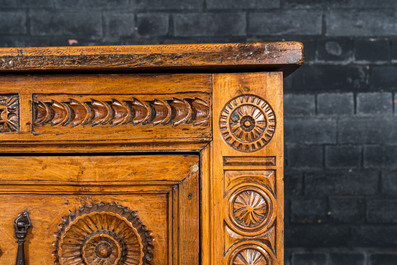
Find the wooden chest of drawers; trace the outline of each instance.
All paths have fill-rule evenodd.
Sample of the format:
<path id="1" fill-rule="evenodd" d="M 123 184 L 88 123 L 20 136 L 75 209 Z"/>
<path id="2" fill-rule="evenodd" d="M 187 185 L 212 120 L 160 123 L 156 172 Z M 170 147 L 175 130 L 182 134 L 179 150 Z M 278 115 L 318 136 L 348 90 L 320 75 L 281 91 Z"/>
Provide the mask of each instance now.
<path id="1" fill-rule="evenodd" d="M 100 47 L 20 48 L 0 49 L 0 149 L 2 154 L 0 181 L 0 264 L 116 265 L 131 264 L 161 265 L 166 264 L 212 265 L 223 264 L 283 264 L 283 114 L 282 79 L 303 63 L 303 46 L 295 42 L 272 43 L 218 44 Z"/>

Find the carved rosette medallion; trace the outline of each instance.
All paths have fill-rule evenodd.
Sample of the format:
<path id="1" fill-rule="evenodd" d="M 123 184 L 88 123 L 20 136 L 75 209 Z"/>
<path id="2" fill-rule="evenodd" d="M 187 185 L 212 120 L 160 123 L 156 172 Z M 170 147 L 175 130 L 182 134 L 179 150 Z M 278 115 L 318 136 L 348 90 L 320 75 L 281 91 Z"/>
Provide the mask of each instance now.
<path id="1" fill-rule="evenodd" d="M 1 95 L 0 98 L 0 131 L 1 133 L 8 132 L 18 132 L 19 130 L 19 103 L 18 96 L 16 95 Z"/>
<path id="2" fill-rule="evenodd" d="M 63 222 L 60 226 L 60 231 L 56 234 L 57 240 L 54 244 L 56 248 L 54 254 L 56 258 L 55 264 L 64 265 L 73 265 L 77 264 L 94 265 L 98 264 L 109 265 L 139 264 L 146 265 L 150 265 L 152 259 L 153 239 L 150 232 L 146 228 L 139 219 L 136 212 L 131 211 L 127 208 L 113 203 L 100 203 L 93 205 L 85 205 L 74 212 L 70 212 L 69 216 L 63 218 Z"/>
<path id="3" fill-rule="evenodd" d="M 228 254 L 228 264 L 233 265 L 269 265 L 276 264 L 276 260 L 274 256 L 267 246 L 259 242 L 252 241 L 246 241 L 248 242 L 237 244 Z"/>
<path id="4" fill-rule="evenodd" d="M 275 131 L 276 121 L 274 111 L 266 101 L 259 97 L 254 95 L 242 95 L 231 100 L 226 104 L 221 113 L 219 123 L 221 134 L 226 143 L 236 150 L 244 152 L 254 152 L 264 147 L 271 139 Z"/>
<path id="5" fill-rule="evenodd" d="M 260 185 L 252 184 L 250 185 L 239 185 L 233 188 L 226 197 L 227 203 L 229 206 L 226 213 L 226 221 L 231 228 L 237 232 L 244 235 L 251 236 L 260 234 L 266 231 L 274 222 L 276 214 L 276 201 L 271 191 Z"/>

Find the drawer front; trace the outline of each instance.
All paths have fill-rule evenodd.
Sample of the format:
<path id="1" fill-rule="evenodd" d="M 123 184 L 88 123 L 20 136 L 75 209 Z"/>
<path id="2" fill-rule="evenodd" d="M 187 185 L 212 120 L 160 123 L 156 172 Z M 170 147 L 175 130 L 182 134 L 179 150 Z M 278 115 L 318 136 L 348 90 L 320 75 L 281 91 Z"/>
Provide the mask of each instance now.
<path id="1" fill-rule="evenodd" d="M 11 264 L 16 262 L 18 245 L 16 242 L 14 221 L 22 212 L 27 212 L 32 226 L 28 231 L 25 241 L 25 259 L 28 264 L 116 264 L 199 264 L 199 188 L 198 157 L 194 155 L 172 155 L 124 156 L 27 156 L 3 157 L 1 165 L 3 172 L 0 187 L 0 232 L 3 236 L 0 242 L 1 255 L 0 264 Z"/>

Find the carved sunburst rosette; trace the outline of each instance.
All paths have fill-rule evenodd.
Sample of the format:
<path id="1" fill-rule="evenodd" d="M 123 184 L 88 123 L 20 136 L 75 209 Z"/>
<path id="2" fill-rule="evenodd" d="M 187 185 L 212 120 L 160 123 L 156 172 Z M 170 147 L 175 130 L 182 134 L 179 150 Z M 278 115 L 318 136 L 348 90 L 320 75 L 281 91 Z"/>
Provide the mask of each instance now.
<path id="1" fill-rule="evenodd" d="M 19 99 L 17 95 L 0 95 L 0 133 L 7 132 L 18 132 L 19 130 Z"/>
<path id="2" fill-rule="evenodd" d="M 150 265 L 152 260 L 153 238 L 150 233 L 138 218 L 137 213 L 114 203 L 100 203 L 92 205 L 86 205 L 78 209 L 74 212 L 70 212 L 69 216 L 64 217 L 60 229 L 56 235 L 57 241 L 53 243 L 56 248 L 54 255 L 56 259 L 54 264 L 59 265 L 74 265 L 78 264 L 91 265 L 101 264 L 106 265 L 120 265 L 129 264 Z"/>
<path id="3" fill-rule="evenodd" d="M 226 260 L 228 265 L 273 265 L 278 264 L 276 259 L 273 253 L 267 246 L 260 242 L 254 241 L 244 241 L 246 242 L 235 244 L 227 254 Z"/>
<path id="4" fill-rule="evenodd" d="M 270 228 L 276 218 L 277 206 L 276 201 L 271 191 L 257 184 L 252 184 L 248 185 L 238 185 L 231 189 L 225 199 L 228 207 L 225 207 L 226 221 L 229 226 L 238 233 L 243 235 L 252 236 L 261 234 Z"/>
<path id="5" fill-rule="evenodd" d="M 219 123 L 221 134 L 226 143 L 236 150 L 244 152 L 254 152 L 264 147 L 272 138 L 275 131 L 276 121 L 274 111 L 266 101 L 259 97 L 254 95 L 241 95 L 229 101 L 222 110 Z"/>

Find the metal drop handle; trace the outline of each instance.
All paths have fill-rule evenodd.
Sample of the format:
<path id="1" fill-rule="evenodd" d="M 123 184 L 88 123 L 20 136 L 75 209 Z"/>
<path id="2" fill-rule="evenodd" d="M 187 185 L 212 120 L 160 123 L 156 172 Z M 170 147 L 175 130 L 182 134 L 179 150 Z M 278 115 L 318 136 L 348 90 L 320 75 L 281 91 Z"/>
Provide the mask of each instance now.
<path id="1" fill-rule="evenodd" d="M 25 239 L 29 229 L 31 228 L 32 224 L 27 211 L 25 211 L 19 215 L 14 221 L 15 235 L 17 239 L 18 247 L 17 257 L 16 261 L 16 265 L 25 265 L 24 245 Z"/>

